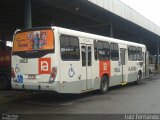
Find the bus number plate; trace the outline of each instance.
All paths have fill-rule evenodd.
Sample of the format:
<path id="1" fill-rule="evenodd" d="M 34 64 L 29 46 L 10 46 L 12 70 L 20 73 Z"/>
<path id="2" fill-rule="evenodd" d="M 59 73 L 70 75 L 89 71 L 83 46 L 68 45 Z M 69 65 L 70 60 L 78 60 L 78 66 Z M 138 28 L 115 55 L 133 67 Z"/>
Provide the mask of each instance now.
<path id="1" fill-rule="evenodd" d="M 31 79 L 36 79 L 36 75 L 28 75 L 28 79 L 33 80 Z"/>

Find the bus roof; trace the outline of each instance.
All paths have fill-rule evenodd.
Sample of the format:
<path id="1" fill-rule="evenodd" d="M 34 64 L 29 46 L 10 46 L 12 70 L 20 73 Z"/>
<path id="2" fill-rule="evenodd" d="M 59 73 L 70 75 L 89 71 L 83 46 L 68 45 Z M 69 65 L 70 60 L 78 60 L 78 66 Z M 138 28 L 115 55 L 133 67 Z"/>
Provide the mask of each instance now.
<path id="1" fill-rule="evenodd" d="M 124 40 L 112 38 L 110 37 L 102 36 L 98 35 L 85 32 L 77 31 L 78 30 L 73 30 L 65 28 L 54 26 L 50 26 L 45 27 L 39 27 L 28 29 L 20 30 L 16 32 L 21 32 L 35 30 L 46 29 L 51 28 L 58 31 L 58 32 L 62 34 L 66 34 L 68 35 L 81 37 L 91 39 L 97 40 L 101 40 L 105 41 L 108 40 L 106 41 L 116 43 L 123 44 L 133 46 L 141 47 L 145 48 L 147 47 L 143 44 L 132 42 Z"/>
<path id="2" fill-rule="evenodd" d="M 54 27 L 54 26 L 51 28 L 56 29 L 57 29 L 59 33 L 63 34 L 67 34 L 68 35 L 82 37 L 91 39 L 100 40 L 106 41 L 106 40 L 110 42 L 122 44 L 126 44 L 132 46 L 142 47 L 146 48 L 147 47 L 143 44 L 135 43 L 136 42 L 131 42 L 123 40 L 112 38 L 98 35 L 89 33 L 83 32 L 78 31 L 64 28 L 58 27 Z"/>

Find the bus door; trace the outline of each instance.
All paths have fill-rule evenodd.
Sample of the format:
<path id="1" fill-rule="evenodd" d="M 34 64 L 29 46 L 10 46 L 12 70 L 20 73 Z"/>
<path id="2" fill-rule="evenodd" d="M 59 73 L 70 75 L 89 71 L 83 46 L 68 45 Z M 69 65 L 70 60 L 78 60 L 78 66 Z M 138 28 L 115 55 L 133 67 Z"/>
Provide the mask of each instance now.
<path id="1" fill-rule="evenodd" d="M 122 49 L 121 47 L 120 51 L 120 55 L 121 65 L 121 70 L 122 78 L 120 79 L 122 79 L 121 83 L 124 84 L 127 82 L 126 79 L 127 74 L 126 73 L 126 51 L 125 50 L 127 49 Z"/>
<path id="2" fill-rule="evenodd" d="M 81 80 L 83 81 L 82 85 L 82 89 L 84 90 L 93 88 L 92 87 L 92 49 L 93 47 L 91 45 L 83 44 L 82 43 L 81 48 L 82 63 L 82 65 Z"/>

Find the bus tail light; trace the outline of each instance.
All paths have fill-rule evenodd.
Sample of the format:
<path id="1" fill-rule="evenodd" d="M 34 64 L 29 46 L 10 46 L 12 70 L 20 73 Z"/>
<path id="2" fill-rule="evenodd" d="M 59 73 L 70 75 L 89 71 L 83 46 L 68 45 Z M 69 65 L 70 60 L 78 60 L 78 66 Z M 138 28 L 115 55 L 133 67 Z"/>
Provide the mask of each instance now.
<path id="1" fill-rule="evenodd" d="M 53 67 L 50 75 L 49 83 L 55 82 L 53 81 L 55 80 L 57 73 L 57 68 L 55 67 Z"/>
<path id="2" fill-rule="evenodd" d="M 11 68 L 11 77 L 13 81 L 16 81 L 16 76 L 13 68 Z"/>

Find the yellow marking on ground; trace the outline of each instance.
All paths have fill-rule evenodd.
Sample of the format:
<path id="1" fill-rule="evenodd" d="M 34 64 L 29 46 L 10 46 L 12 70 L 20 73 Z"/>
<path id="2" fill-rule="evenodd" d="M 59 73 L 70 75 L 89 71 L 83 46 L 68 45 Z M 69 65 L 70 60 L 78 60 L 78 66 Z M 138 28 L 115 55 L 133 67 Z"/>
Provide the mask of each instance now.
<path id="1" fill-rule="evenodd" d="M 124 85 L 128 84 L 126 83 L 128 82 L 122 82 L 119 84 Z"/>

